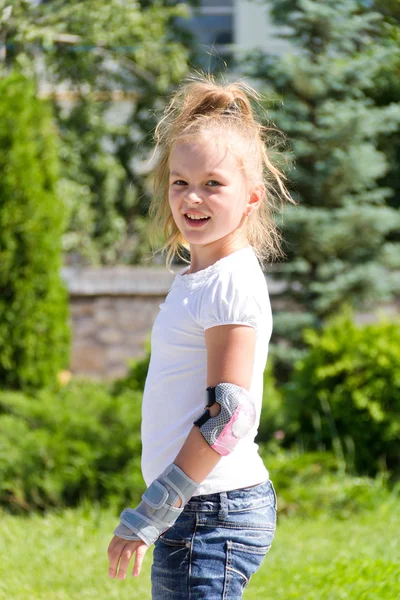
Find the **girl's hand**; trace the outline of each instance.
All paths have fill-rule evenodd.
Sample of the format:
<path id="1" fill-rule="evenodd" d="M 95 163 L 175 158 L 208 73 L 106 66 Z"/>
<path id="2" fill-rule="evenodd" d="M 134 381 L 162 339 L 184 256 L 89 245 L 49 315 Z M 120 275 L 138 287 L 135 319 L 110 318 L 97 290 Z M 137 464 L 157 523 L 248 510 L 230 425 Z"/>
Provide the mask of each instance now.
<path id="1" fill-rule="evenodd" d="M 109 575 L 112 579 L 118 576 L 119 579 L 125 579 L 129 561 L 135 553 L 134 565 L 132 573 L 133 576 L 139 576 L 144 556 L 148 548 L 148 546 L 142 541 L 128 541 L 117 536 L 114 536 L 110 543 L 108 548 L 109 568 Z"/>

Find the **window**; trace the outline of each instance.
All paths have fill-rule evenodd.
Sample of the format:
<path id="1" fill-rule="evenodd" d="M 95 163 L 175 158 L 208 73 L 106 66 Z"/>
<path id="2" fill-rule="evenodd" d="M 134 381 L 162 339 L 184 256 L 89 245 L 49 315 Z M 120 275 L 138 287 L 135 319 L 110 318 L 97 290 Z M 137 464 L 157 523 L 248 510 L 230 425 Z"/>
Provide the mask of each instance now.
<path id="1" fill-rule="evenodd" d="M 197 49 L 198 59 L 205 70 L 210 71 L 214 71 L 220 69 L 225 70 L 227 65 L 232 66 L 232 45 L 234 42 L 234 11 L 233 0 L 202 0 L 199 6 L 191 9 L 192 17 L 184 20 L 180 20 L 180 25 L 190 31 L 194 36 L 198 43 Z"/>
<path id="2" fill-rule="evenodd" d="M 203 8 L 207 8 L 205 9 L 212 8 L 223 8 L 227 7 L 228 8 L 233 9 L 233 0 L 202 0 L 200 4 L 202 9 Z"/>
<path id="3" fill-rule="evenodd" d="M 199 44 L 210 46 L 215 46 L 223 44 L 229 44 L 233 43 L 233 15 L 218 15 L 200 14 L 192 17 L 187 23 L 187 28 L 194 34 L 197 39 Z"/>

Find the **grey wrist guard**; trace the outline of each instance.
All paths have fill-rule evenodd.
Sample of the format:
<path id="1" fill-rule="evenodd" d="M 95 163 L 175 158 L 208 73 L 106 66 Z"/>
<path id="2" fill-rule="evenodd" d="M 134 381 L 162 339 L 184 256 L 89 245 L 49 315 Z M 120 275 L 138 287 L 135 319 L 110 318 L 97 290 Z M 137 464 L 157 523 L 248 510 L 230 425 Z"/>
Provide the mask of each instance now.
<path id="1" fill-rule="evenodd" d="M 239 440 L 243 438 L 250 432 L 256 421 L 256 411 L 254 403 L 251 396 L 247 390 L 234 384 L 228 383 L 221 383 L 216 386 L 207 388 L 207 401 L 206 410 L 200 418 L 193 423 L 200 428 L 200 431 L 207 442 L 216 452 L 223 456 L 230 454 L 234 449 Z M 212 418 L 209 409 L 215 402 L 219 404 L 221 408 L 219 414 Z"/>
<path id="2" fill-rule="evenodd" d="M 149 546 L 153 544 L 164 531 L 171 527 L 182 512 L 185 505 L 199 486 L 172 462 L 158 478 L 154 480 L 142 496 L 142 500 L 136 509 L 127 508 L 123 510 L 120 516 L 121 521 L 113 533 L 126 540 L 142 540 Z M 179 498 L 182 505 L 177 509 L 174 505 Z"/>

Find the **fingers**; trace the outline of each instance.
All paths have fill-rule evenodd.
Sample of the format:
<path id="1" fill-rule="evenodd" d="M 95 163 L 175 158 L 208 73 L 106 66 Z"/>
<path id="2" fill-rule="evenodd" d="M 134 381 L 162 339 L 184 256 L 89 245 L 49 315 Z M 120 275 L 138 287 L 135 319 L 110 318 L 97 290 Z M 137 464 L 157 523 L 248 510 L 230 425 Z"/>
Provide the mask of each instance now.
<path id="1" fill-rule="evenodd" d="M 132 543 L 127 543 L 121 552 L 118 573 L 118 579 L 122 580 L 125 579 L 128 566 L 130 560 L 134 552 L 134 548 L 132 548 Z"/>
<path id="2" fill-rule="evenodd" d="M 133 571 L 132 574 L 134 577 L 139 575 L 141 570 L 142 565 L 145 554 L 148 548 L 148 546 L 144 544 L 141 544 L 141 545 L 137 547 L 136 552 Z"/>
<path id="3" fill-rule="evenodd" d="M 135 576 L 139 575 L 145 553 L 149 547 L 141 541 L 128 541 L 118 537 L 119 536 L 114 536 L 108 548 L 109 566 L 109 576 L 112 578 L 125 579 L 130 559 L 136 551 L 133 573 L 131 573 Z"/>
<path id="4" fill-rule="evenodd" d="M 108 548 L 109 568 L 109 576 L 114 579 L 117 573 L 118 565 L 120 558 L 124 548 L 128 543 L 127 541 L 121 538 L 114 536 Z"/>

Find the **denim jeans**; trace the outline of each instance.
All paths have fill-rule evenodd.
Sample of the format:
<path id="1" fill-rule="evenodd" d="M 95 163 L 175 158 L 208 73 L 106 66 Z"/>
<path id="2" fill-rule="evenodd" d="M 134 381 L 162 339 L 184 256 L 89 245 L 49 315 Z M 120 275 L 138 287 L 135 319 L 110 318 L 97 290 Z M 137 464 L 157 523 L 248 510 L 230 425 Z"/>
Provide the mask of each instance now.
<path id="1" fill-rule="evenodd" d="M 152 600 L 239 600 L 252 574 L 256 572 L 270 547 L 274 536 L 276 523 L 276 496 L 271 480 L 256 486 L 238 490 L 194 497 L 190 500 L 174 525 L 163 534 L 155 544 L 152 571 Z"/>

